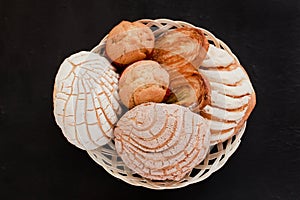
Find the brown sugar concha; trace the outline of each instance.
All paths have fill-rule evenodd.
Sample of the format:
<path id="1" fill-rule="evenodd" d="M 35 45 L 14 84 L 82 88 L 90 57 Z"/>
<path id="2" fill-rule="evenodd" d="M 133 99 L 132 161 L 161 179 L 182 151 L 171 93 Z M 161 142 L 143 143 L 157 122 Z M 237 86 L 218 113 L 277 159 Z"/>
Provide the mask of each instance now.
<path id="1" fill-rule="evenodd" d="M 163 101 L 167 91 L 169 84 L 169 75 L 166 70 L 163 69 L 157 62 L 149 60 L 139 61 L 134 63 L 125 69 L 120 78 L 119 83 L 119 96 L 123 103 L 127 108 L 131 108 L 137 105 L 148 102 L 158 102 L 158 103 Z"/>
<path id="2" fill-rule="evenodd" d="M 112 61 L 114 63 L 121 66 L 128 65 L 134 62 L 145 59 L 152 53 L 154 45 L 154 35 L 150 28 L 143 24 L 139 22 L 133 22 L 123 21 L 112 29 L 108 35 L 106 43 L 106 54 Z"/>
<path id="3" fill-rule="evenodd" d="M 179 67 L 183 66 L 187 64 L 191 64 L 196 70 L 205 58 L 209 47 L 209 43 L 204 34 L 200 29 L 194 28 L 182 27 L 174 29 L 168 31 L 158 38 L 155 42 L 152 58 L 158 62 L 164 64 L 168 66 L 174 66 Z"/>
<path id="4" fill-rule="evenodd" d="M 206 105 L 210 103 L 210 91 L 209 84 L 203 75 L 199 73 L 198 69 L 205 57 L 209 46 L 209 44 L 205 36 L 202 31 L 196 28 L 191 28 L 183 27 L 181 28 L 174 29 L 165 33 L 155 41 L 155 45 L 152 57 L 152 59 L 161 64 L 163 68 L 167 70 L 170 76 L 170 87 L 171 94 L 167 100 L 168 103 L 174 103 L 185 106 L 190 106 L 196 104 L 193 110 L 197 112 Z"/>
<path id="5" fill-rule="evenodd" d="M 247 119 L 255 106 L 256 100 L 255 93 L 249 78 L 245 70 L 229 53 L 224 50 L 211 45 L 210 46 L 207 55 L 200 68 L 201 73 L 208 79 L 211 89 L 211 104 L 205 106 L 201 112 L 203 116 L 209 119 L 211 132 L 211 143 L 214 144 L 224 141 L 236 134 Z"/>
<path id="6" fill-rule="evenodd" d="M 91 52 L 82 51 L 82 52 L 77 53 L 64 60 L 60 67 L 55 79 L 55 83 L 53 95 L 54 111 L 54 115 L 57 123 L 62 130 L 63 134 L 68 140 L 71 143 L 82 149 L 88 150 L 95 149 L 109 142 L 113 136 L 113 128 L 118 119 L 121 109 L 119 102 L 118 87 L 118 76 L 107 59 Z"/>
<path id="7" fill-rule="evenodd" d="M 191 112 L 188 108 L 174 104 L 152 103 L 146 103 L 137 106 L 125 113 L 121 118 L 117 124 L 114 132 L 115 136 L 115 144 L 116 150 L 126 165 L 138 174 L 146 178 L 154 180 L 180 180 L 205 158 L 209 149 L 210 133 L 207 121 L 199 115 Z"/>

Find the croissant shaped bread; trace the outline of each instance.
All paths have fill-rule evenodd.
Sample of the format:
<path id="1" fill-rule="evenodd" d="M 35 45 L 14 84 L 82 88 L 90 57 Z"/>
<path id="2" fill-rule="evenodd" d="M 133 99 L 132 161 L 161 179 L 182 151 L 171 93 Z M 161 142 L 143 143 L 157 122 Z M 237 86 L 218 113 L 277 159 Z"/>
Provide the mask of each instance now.
<path id="1" fill-rule="evenodd" d="M 154 180 L 180 180 L 197 165 L 204 159 L 209 149 L 209 145 L 210 133 L 207 121 L 199 115 L 191 112 L 188 108 L 174 104 L 150 103 L 146 103 L 137 106 L 125 113 L 121 118 L 117 124 L 114 132 L 115 136 L 115 144 L 116 150 L 126 165 L 131 169 L 142 176 Z"/>
<path id="2" fill-rule="evenodd" d="M 199 73 L 198 68 L 205 57 L 209 44 L 201 29 L 183 27 L 168 31 L 156 40 L 153 52 L 152 59 L 161 64 L 168 72 L 170 76 L 170 87 L 171 94 L 166 101 L 169 103 L 174 103 L 185 106 L 194 106 L 194 111 L 198 111 L 210 102 L 210 89 L 206 79 Z"/>
<path id="3" fill-rule="evenodd" d="M 209 80 L 211 91 L 211 104 L 205 106 L 200 114 L 210 120 L 210 127 L 212 135 L 211 140 L 211 144 L 215 144 L 226 140 L 237 133 L 237 132 L 248 118 L 255 105 L 256 99 L 254 90 L 247 74 L 243 67 L 228 53 L 224 50 L 211 45 L 210 46 L 207 55 L 200 68 L 201 73 Z"/>
<path id="4" fill-rule="evenodd" d="M 119 102 L 119 98 L 117 90 L 118 86 L 118 74 L 114 73 L 114 69 L 106 59 L 97 54 L 89 52 L 82 51 L 71 56 L 62 63 L 56 76 L 53 96 L 54 104 L 54 113 L 56 121 L 63 133 L 70 143 L 71 143 L 82 149 L 89 150 L 94 149 L 107 143 L 113 136 L 113 125 L 117 122 L 121 109 Z"/>

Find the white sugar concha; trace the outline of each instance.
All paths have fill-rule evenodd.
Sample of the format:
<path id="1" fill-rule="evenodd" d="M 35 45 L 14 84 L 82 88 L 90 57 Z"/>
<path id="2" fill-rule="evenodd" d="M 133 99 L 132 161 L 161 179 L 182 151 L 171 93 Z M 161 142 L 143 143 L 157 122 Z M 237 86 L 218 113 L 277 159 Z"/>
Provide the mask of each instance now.
<path id="1" fill-rule="evenodd" d="M 207 55 L 200 68 L 200 72 L 206 77 L 210 84 L 211 90 L 211 104 L 207 105 L 201 112 L 202 115 L 209 119 L 212 136 L 211 137 L 211 144 L 215 144 L 219 142 L 222 142 L 233 136 L 247 119 L 254 107 L 256 101 L 255 98 L 255 93 L 249 78 L 243 67 L 226 51 L 210 44 Z"/>
<path id="2" fill-rule="evenodd" d="M 208 123 L 203 117 L 190 111 L 188 108 L 174 104 L 152 103 L 146 103 L 137 106 L 125 113 L 121 118 L 117 124 L 114 132 L 115 136 L 115 142 L 116 150 L 126 165 L 135 172 L 146 178 L 157 180 L 180 180 L 205 158 L 209 149 L 210 139 L 210 133 Z"/>
<path id="3" fill-rule="evenodd" d="M 82 149 L 88 150 L 95 149 L 109 142 L 113 136 L 113 128 L 121 112 L 121 108 L 119 103 L 118 88 L 118 74 L 115 72 L 113 67 L 106 58 L 94 53 L 83 51 L 70 56 L 62 63 L 56 76 L 53 96 L 54 106 L 54 113 L 56 121 L 63 133 L 70 143 L 71 143 Z"/>

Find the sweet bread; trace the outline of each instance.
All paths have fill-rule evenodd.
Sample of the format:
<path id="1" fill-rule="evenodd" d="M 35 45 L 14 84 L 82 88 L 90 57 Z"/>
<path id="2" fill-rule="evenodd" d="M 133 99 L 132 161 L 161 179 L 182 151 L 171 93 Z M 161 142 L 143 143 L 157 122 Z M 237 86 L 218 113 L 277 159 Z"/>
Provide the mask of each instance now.
<path id="1" fill-rule="evenodd" d="M 71 56 L 62 63 L 56 76 L 53 96 L 54 108 L 54 115 L 57 123 L 62 130 L 63 134 L 68 140 L 71 143 L 82 149 L 88 150 L 95 149 L 109 142 L 113 136 L 113 128 L 118 119 L 118 116 L 121 112 L 121 108 L 119 102 L 119 96 L 117 91 L 118 87 L 118 75 L 106 58 L 100 56 L 94 53 L 82 51 Z"/>
<path id="2" fill-rule="evenodd" d="M 248 76 L 244 69 L 231 55 L 224 50 L 211 45 L 210 46 L 207 55 L 200 68 L 200 72 L 208 79 L 211 89 L 211 104 L 204 107 L 200 114 L 210 120 L 210 127 L 212 135 L 211 140 L 211 144 L 215 144 L 226 140 L 236 134 L 237 132 L 247 119 L 254 107 L 256 102 L 255 93 Z"/>
<path id="3" fill-rule="evenodd" d="M 207 121 L 199 115 L 192 112 L 186 107 L 173 104 L 151 103 L 146 103 L 137 106 L 125 113 L 118 122 L 114 131 L 115 137 L 115 144 L 116 150 L 126 165 L 141 176 L 154 180 L 180 180 L 197 165 L 204 159 L 209 149 L 210 133 Z"/>
<path id="4" fill-rule="evenodd" d="M 153 51 L 152 59 L 160 63 L 170 67 L 175 65 L 177 67 L 184 66 L 189 63 L 197 69 L 205 58 L 209 45 L 208 41 L 203 32 L 199 29 L 195 28 L 182 27 L 174 29 L 168 31 L 161 36 L 155 40 L 154 50 Z"/>
<path id="5" fill-rule="evenodd" d="M 154 35 L 150 28 L 143 24 L 139 22 L 133 22 L 123 21 L 113 28 L 109 33 L 107 38 L 106 47 L 106 53 L 113 63 L 121 66 L 128 65 L 134 62 L 147 58 L 152 52 L 154 45 Z"/>
<path id="6" fill-rule="evenodd" d="M 131 108 L 137 105 L 148 102 L 156 102 L 158 103 L 163 101 L 167 91 L 169 84 L 169 75 L 166 70 L 163 69 L 157 62 L 149 60 L 144 60 L 136 62 L 125 69 L 120 78 L 119 83 L 119 94 L 120 98 L 123 103 L 127 108 Z"/>
<path id="7" fill-rule="evenodd" d="M 166 102 L 186 106 L 193 106 L 194 111 L 198 111 L 210 102 L 210 90 L 209 85 L 204 77 L 199 73 L 198 68 L 205 57 L 209 44 L 201 29 L 183 27 L 168 31 L 156 40 L 152 58 L 154 60 L 161 64 L 163 68 L 167 70 L 170 76 L 170 95 L 166 100 Z"/>

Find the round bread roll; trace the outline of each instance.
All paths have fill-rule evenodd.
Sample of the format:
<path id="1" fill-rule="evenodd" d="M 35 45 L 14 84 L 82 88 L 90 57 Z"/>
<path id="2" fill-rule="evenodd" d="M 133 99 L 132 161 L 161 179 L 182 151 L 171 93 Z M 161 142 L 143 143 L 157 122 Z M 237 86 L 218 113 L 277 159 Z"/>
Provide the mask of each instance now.
<path id="1" fill-rule="evenodd" d="M 116 74 L 113 68 L 106 58 L 94 53 L 82 51 L 82 52 L 77 53 L 64 60 L 60 67 L 55 79 L 55 83 L 53 95 L 54 109 L 54 114 L 56 122 L 62 130 L 63 134 L 67 138 L 69 142 L 84 150 L 90 150 L 95 149 L 109 142 L 113 136 L 113 128 L 118 119 L 118 116 L 121 112 L 121 108 L 119 103 L 118 86 L 118 74 Z"/>
<path id="2" fill-rule="evenodd" d="M 152 57 L 152 59 L 161 64 L 163 68 L 167 70 L 170 76 L 170 88 L 171 94 L 167 100 L 168 103 L 174 103 L 185 106 L 192 106 L 192 111 L 198 112 L 206 105 L 210 103 L 210 89 L 207 81 L 198 70 L 198 69 L 206 55 L 209 45 L 209 44 L 205 36 L 201 30 L 194 28 L 183 27 L 168 31 L 155 41 L 155 45 Z"/>
<path id="3" fill-rule="evenodd" d="M 254 107 L 256 102 L 255 93 L 249 78 L 243 67 L 226 51 L 217 47 L 210 45 L 207 55 L 200 68 L 201 73 L 208 79 L 211 89 L 211 103 L 203 108 L 200 114 L 209 120 L 212 137 L 211 138 L 211 144 L 215 144 L 226 140 L 236 134 L 248 118 Z"/>
<path id="4" fill-rule="evenodd" d="M 169 83 L 169 75 L 157 62 L 149 60 L 139 61 L 134 63 L 125 69 L 125 71 L 123 72 L 119 81 L 119 95 L 121 100 L 126 107 L 130 109 L 137 105 L 148 102 L 158 102 L 158 103 L 163 101 L 167 91 Z"/>
<path id="5" fill-rule="evenodd" d="M 154 45 L 154 35 L 150 28 L 143 24 L 139 22 L 133 22 L 123 21 L 113 28 L 108 35 L 106 46 L 106 54 L 112 61 L 114 63 L 121 66 L 130 64 L 136 61 L 142 60 L 148 57 L 152 53 Z"/>
<path id="6" fill-rule="evenodd" d="M 117 152 L 128 167 L 143 177 L 154 180 L 174 180 L 179 181 L 206 157 L 209 147 L 210 133 L 207 121 L 199 115 L 191 112 L 188 108 L 173 104 L 151 103 L 146 103 L 135 107 L 124 114 L 117 124 L 114 132 L 115 136 L 115 146 Z"/>

